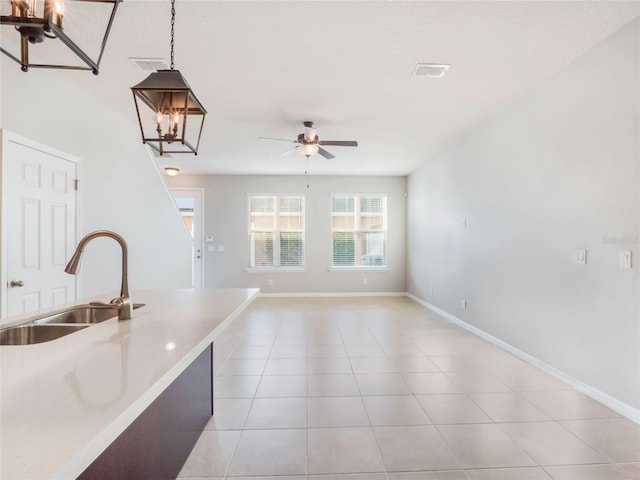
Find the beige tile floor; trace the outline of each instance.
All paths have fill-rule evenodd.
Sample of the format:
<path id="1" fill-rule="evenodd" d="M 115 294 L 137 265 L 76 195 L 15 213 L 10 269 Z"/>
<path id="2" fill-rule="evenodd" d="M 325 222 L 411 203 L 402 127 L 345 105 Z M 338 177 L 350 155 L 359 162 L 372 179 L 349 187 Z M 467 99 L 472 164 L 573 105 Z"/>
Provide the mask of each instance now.
<path id="1" fill-rule="evenodd" d="M 406 297 L 367 297 L 359 298 L 259 298 L 227 329 L 215 344 L 215 412 L 180 474 L 180 478 L 234 480 L 465 480 L 640 480 L 640 427 L 547 374 L 451 324 Z"/>

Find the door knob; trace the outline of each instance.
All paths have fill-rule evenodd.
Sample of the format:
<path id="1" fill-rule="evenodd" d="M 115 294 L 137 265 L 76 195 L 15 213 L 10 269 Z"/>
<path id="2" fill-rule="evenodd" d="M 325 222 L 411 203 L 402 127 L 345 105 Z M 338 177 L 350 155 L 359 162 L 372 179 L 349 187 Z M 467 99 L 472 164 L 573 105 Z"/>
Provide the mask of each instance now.
<path id="1" fill-rule="evenodd" d="M 10 287 L 14 288 L 18 287 L 22 287 L 24 286 L 24 282 L 21 280 L 12 280 L 10 283 Z"/>

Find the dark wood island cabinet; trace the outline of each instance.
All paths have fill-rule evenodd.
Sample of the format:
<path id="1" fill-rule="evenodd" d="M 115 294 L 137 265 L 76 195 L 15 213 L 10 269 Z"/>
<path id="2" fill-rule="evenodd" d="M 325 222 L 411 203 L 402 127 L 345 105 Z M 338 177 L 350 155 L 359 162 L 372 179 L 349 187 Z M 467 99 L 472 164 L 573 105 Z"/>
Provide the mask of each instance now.
<path id="1" fill-rule="evenodd" d="M 110 479 L 129 480 L 160 480 L 176 478 L 205 426 L 213 414 L 213 344 L 210 344 L 185 371 L 173 381 L 158 397 L 78 478 L 82 480 L 106 480 Z"/>

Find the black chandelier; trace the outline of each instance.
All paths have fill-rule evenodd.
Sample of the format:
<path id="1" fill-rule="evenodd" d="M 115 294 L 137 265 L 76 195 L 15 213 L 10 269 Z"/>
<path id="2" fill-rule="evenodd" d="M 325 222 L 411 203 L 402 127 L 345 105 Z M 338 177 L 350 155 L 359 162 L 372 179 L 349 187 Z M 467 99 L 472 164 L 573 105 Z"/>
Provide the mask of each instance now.
<path id="1" fill-rule="evenodd" d="M 174 42 L 175 0 L 171 0 L 171 30 L 170 53 L 171 62 L 169 70 L 160 70 L 151 74 L 143 81 L 131 88 L 133 95 L 142 136 L 142 144 L 147 144 L 158 151 L 160 155 L 167 153 L 190 153 L 197 154 L 206 111 L 193 92 L 185 79 L 179 71 L 174 69 Z M 140 116 L 139 99 L 153 111 L 153 115 Z M 196 122 L 196 127 L 192 128 L 187 136 L 187 126 L 191 124 L 189 118 Z M 197 134 L 192 134 L 197 128 L 197 120 L 200 116 L 200 126 Z"/>
<path id="2" fill-rule="evenodd" d="M 99 72 L 99 67 L 117 8 L 121 0 L 77 0 L 73 3 L 79 7 L 69 13 L 65 21 L 70 20 L 76 24 L 92 25 L 93 18 L 85 19 L 77 18 L 92 10 L 102 15 L 102 9 L 109 14 L 97 57 L 93 58 L 71 38 L 68 31 L 63 28 L 63 19 L 65 15 L 65 8 L 63 0 L 11 0 L 11 10 L 10 15 L 0 15 L 0 25 L 12 27 L 20 34 L 20 41 L 12 53 L 9 46 L 5 43 L 0 49 L 5 54 L 20 65 L 22 70 L 26 72 L 31 68 L 47 68 L 81 70 L 91 70 L 96 76 Z M 34 47 L 42 43 L 47 39 L 57 39 L 82 61 L 80 65 L 65 58 L 61 63 L 56 63 L 55 58 L 62 60 L 63 55 L 53 53 L 54 59 L 51 63 L 34 62 L 30 61 L 30 48 L 34 50 L 39 61 L 43 53 L 50 54 L 49 49 L 45 52 L 42 48 Z"/>

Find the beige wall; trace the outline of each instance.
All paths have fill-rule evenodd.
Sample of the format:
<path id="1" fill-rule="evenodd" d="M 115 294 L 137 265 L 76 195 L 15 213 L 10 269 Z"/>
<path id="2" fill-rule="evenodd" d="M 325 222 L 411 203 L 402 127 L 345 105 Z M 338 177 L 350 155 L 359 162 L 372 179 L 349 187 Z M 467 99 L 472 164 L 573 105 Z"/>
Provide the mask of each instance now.
<path id="1" fill-rule="evenodd" d="M 640 150 L 639 93 L 639 21 L 634 21 L 502 113 L 408 177 L 408 290 L 426 301 L 537 358 L 636 410 L 640 405 L 640 344 L 639 311 L 640 266 L 639 233 Z M 633 270 L 619 269 L 619 250 L 633 250 Z M 573 264 L 572 251 L 587 248 L 587 265 Z M 468 301 L 467 311 L 460 308 L 462 298 Z"/>
<path id="2" fill-rule="evenodd" d="M 205 235 L 214 235 L 215 252 L 208 252 L 205 243 L 205 287 L 260 287 L 264 293 L 367 292 L 405 292 L 405 205 L 406 177 L 337 177 L 327 176 L 309 177 L 310 189 L 306 188 L 307 180 L 302 176 L 247 176 L 181 175 L 169 180 L 172 188 L 205 188 Z M 306 221 L 306 271 L 300 273 L 248 272 L 249 258 L 247 195 L 251 193 L 300 194 L 305 196 Z M 331 261 L 330 208 L 330 193 L 386 193 L 388 197 L 388 271 L 351 271 L 341 272 L 329 271 Z M 224 245 L 224 253 L 217 250 L 218 245 Z M 368 283 L 364 285 L 365 277 Z"/>

